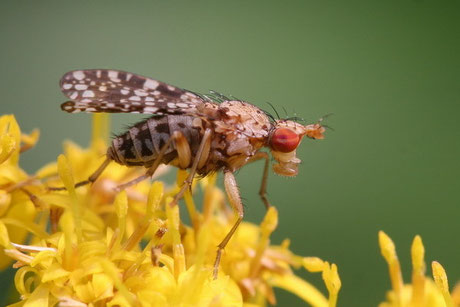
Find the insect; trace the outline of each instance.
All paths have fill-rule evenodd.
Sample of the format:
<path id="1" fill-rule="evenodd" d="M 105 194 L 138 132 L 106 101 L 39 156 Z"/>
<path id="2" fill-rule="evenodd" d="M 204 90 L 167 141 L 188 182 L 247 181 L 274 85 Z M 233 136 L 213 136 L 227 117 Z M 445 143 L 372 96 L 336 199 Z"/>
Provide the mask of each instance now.
<path id="1" fill-rule="evenodd" d="M 231 206 L 238 214 L 237 221 L 219 245 L 213 271 L 216 278 L 222 252 L 243 219 L 244 213 L 243 206 L 234 173 L 246 164 L 259 160 L 265 160 L 263 175 L 259 195 L 267 208 L 271 205 L 266 197 L 267 179 L 270 159 L 269 154 L 260 150 L 267 147 L 276 162 L 273 166 L 274 173 L 286 176 L 295 176 L 298 172 L 298 165 L 301 161 L 296 156 L 296 149 L 304 136 L 313 139 L 322 139 L 325 129 L 319 122 L 305 126 L 292 120 L 273 119 L 256 106 L 240 100 L 230 99 L 218 94 L 213 97 L 198 94 L 152 79 L 126 72 L 114 70 L 93 69 L 72 71 L 65 74 L 60 81 L 61 91 L 72 100 L 61 104 L 61 109 L 69 113 L 88 112 L 131 113 L 151 114 L 151 117 L 129 128 L 127 132 L 114 138 L 107 151 L 105 161 L 87 180 L 77 183 L 76 187 L 95 182 L 111 161 L 128 166 L 144 166 L 147 170 L 145 174 L 131 181 L 118 186 L 119 190 L 124 189 L 152 176 L 160 164 L 168 164 L 183 169 L 189 169 L 189 175 L 174 199 L 171 205 L 175 205 L 190 186 L 195 175 L 204 176 L 212 172 L 222 171 L 224 175 L 224 186 Z"/>

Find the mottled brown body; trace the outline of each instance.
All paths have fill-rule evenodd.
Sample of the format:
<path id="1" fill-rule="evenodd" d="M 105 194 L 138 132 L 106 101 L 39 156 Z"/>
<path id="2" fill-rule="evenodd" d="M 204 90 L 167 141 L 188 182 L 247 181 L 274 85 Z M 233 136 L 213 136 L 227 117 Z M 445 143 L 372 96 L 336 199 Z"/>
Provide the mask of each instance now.
<path id="1" fill-rule="evenodd" d="M 172 136 L 174 132 L 180 132 L 190 146 L 191 154 L 190 164 L 180 166 L 176 145 L 174 141 L 161 157 L 161 163 L 176 166 L 180 168 L 190 168 L 197 152 L 206 128 L 212 130 L 209 148 L 204 149 L 206 157 L 197 168 L 197 173 L 203 175 L 225 168 L 235 171 L 247 163 L 252 156 L 267 143 L 268 136 L 272 126 L 268 118 L 261 110 L 254 106 L 240 101 L 229 101 L 221 104 L 218 109 L 212 109 L 210 116 L 213 120 L 187 115 L 176 115 L 154 116 L 131 127 L 123 134 L 114 138 L 111 146 L 108 150 L 108 156 L 116 162 L 123 165 L 151 167 L 158 157 L 161 149 Z"/>

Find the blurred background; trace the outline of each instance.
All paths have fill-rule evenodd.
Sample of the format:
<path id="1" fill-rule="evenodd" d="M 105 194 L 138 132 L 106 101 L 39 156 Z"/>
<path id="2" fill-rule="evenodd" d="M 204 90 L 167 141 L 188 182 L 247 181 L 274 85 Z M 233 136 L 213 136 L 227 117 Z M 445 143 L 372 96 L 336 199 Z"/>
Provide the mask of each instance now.
<path id="1" fill-rule="evenodd" d="M 391 288 L 386 265 L 378 249 L 377 232 L 382 229 L 395 241 L 406 281 L 411 281 L 410 246 L 414 236 L 420 233 L 426 248 L 426 261 L 438 260 L 444 266 L 452 286 L 460 277 L 459 253 L 460 172 L 460 6 L 458 1 L 209 1 L 97 1 L 89 2 L 47 1 L 1 1 L 0 6 L 0 114 L 14 114 L 24 132 L 39 127 L 42 134 L 37 147 L 21 156 L 21 165 L 31 173 L 61 154 L 63 140 L 72 140 L 86 147 L 90 138 L 91 116 L 87 114 L 66 114 L 58 107 L 65 99 L 58 87 L 58 79 L 68 70 L 90 68 L 114 68 L 133 72 L 203 93 L 211 89 L 235 96 L 271 111 L 266 102 L 272 103 L 284 117 L 284 107 L 290 116 L 296 114 L 311 123 L 328 113 L 335 113 L 326 121 L 335 131 L 328 130 L 324 141 L 304 140 L 297 154 L 303 161 L 297 178 L 283 178 L 270 173 L 268 189 L 270 201 L 279 209 L 280 224 L 271 241 L 277 245 L 284 238 L 291 238 L 291 249 L 299 255 L 316 256 L 337 264 L 343 285 L 339 297 L 339 306 L 375 306 L 384 299 L 386 291 Z M 257 194 L 263 162 L 244 167 L 237 176 L 246 207 L 246 220 L 260 223 L 265 210 Z M 122 132 L 125 126 L 144 118 L 139 116 L 119 114 L 112 117 L 114 133 Z M 303 301 L 279 289 L 276 294 L 280 306 L 301 306 Z M 301 271 L 295 272 L 327 293 L 320 276 Z M 13 270 L 1 274 L 1 289 L 8 289 L 12 283 Z"/>

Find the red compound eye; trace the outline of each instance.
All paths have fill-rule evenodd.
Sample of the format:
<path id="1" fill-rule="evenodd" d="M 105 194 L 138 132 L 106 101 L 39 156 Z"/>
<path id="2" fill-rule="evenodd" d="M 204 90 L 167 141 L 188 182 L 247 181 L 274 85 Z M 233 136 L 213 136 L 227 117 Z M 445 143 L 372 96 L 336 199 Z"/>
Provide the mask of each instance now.
<path id="1" fill-rule="evenodd" d="M 287 128 L 277 128 L 273 133 L 270 142 L 271 147 L 276 151 L 285 153 L 294 151 L 297 147 L 300 141 L 298 134 L 291 130 Z"/>

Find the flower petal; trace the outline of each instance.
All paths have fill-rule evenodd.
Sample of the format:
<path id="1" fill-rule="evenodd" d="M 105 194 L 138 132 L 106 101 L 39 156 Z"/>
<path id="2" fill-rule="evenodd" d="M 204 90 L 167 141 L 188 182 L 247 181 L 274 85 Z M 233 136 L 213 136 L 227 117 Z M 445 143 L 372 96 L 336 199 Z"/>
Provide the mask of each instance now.
<path id="1" fill-rule="evenodd" d="M 36 288 L 25 303 L 23 307 L 38 307 L 49 306 L 49 289 L 47 285 L 46 284 L 42 284 Z"/>
<path id="2" fill-rule="evenodd" d="M 317 289 L 307 282 L 300 278 L 294 275 L 288 274 L 283 275 L 279 275 L 273 274 L 268 281 L 270 285 L 281 288 L 285 289 L 285 290 L 295 294 L 306 302 L 315 307 L 328 307 L 329 305 L 328 301 Z"/>

